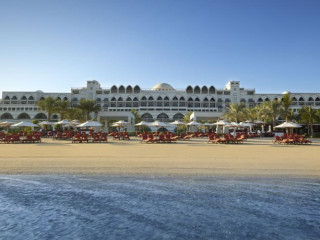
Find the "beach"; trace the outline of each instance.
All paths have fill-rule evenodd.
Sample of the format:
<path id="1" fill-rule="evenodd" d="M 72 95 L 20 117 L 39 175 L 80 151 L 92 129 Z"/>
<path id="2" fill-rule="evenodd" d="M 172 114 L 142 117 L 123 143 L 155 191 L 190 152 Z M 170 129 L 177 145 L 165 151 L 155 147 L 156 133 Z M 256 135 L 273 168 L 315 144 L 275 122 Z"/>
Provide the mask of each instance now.
<path id="1" fill-rule="evenodd" d="M 260 176 L 285 176 L 308 177 L 320 177 L 320 140 L 312 139 L 313 143 L 309 145 L 281 145 L 272 143 L 273 138 L 264 138 L 250 139 L 242 144 L 207 144 L 207 139 L 195 139 L 168 144 L 141 144 L 138 138 L 133 138 L 129 141 L 121 141 L 109 139 L 109 143 L 91 143 L 73 144 L 69 141 L 48 139 L 44 138 L 41 144 L 0 144 L 0 174 L 96 174 L 129 175 L 174 176 L 186 175 L 201 176 L 231 175 Z"/>

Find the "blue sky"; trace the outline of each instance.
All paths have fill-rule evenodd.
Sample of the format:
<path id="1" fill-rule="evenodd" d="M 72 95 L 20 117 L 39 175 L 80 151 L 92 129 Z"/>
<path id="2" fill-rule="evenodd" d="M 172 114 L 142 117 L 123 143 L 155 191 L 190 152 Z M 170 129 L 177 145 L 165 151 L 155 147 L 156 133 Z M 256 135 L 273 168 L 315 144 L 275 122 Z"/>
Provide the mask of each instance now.
<path id="1" fill-rule="evenodd" d="M 229 80 L 240 80 L 242 87 L 256 88 L 257 92 L 272 93 L 286 90 L 300 92 L 320 92 L 320 1 L 316 0 L 233 0 L 208 1 L 168 0 L 134 0 L 100 1 L 62 0 L 58 1 L 30 0 L 26 1 L 2 0 L 0 6 L 0 91 L 37 90 L 56 92 L 60 91 L 69 92 L 71 87 L 81 87 L 85 85 L 86 80 L 97 79 L 102 86 L 138 84 L 143 88 L 150 88 L 157 83 L 166 82 L 177 88 L 184 88 L 188 85 L 213 85 L 217 88 L 223 88 Z"/>

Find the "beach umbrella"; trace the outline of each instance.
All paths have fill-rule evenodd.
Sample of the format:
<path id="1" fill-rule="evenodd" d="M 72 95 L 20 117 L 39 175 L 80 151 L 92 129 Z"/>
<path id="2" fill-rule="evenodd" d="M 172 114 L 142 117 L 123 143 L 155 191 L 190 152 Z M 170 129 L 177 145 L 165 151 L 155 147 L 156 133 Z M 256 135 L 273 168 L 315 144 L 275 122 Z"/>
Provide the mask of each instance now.
<path id="1" fill-rule="evenodd" d="M 254 120 L 254 123 L 259 124 L 265 124 L 265 122 L 260 120 L 256 120 L 255 122 Z"/>
<path id="2" fill-rule="evenodd" d="M 194 127 L 198 127 L 202 125 L 201 123 L 194 121 L 192 121 L 190 122 L 185 125 L 189 126 L 189 130 L 190 132 L 190 127 L 193 126 Z"/>
<path id="3" fill-rule="evenodd" d="M 298 128 L 302 127 L 302 126 L 293 122 L 285 122 L 277 126 L 274 127 L 276 128 Z"/>
<path id="4" fill-rule="evenodd" d="M 280 128 L 287 129 L 288 132 L 290 128 L 291 129 L 293 130 L 295 128 L 301 128 L 302 126 L 293 122 L 285 122 L 279 125 L 274 127 L 275 128 Z"/>
<path id="5" fill-rule="evenodd" d="M 248 128 L 249 128 L 249 131 L 252 132 L 252 127 L 256 125 L 256 124 L 248 122 L 240 122 L 239 126 L 241 127 Z"/>
<path id="6" fill-rule="evenodd" d="M 168 124 L 177 125 L 184 125 L 184 123 L 178 120 L 174 120 L 176 121 L 170 123 Z"/>
<path id="7" fill-rule="evenodd" d="M 134 125 L 137 126 L 148 126 L 149 123 L 144 121 L 142 121 L 136 124 Z"/>
<path id="8" fill-rule="evenodd" d="M 10 127 L 10 126 L 14 124 L 15 124 L 15 122 L 7 121 L 3 121 L 5 122 L 0 122 L 0 127 L 6 127 L 7 129 L 8 132 Z"/>
<path id="9" fill-rule="evenodd" d="M 62 120 L 58 122 L 55 123 L 58 124 L 63 125 L 67 125 L 71 123 L 69 120 Z"/>
<path id="10" fill-rule="evenodd" d="M 16 123 L 15 122 L 7 121 L 3 121 L 5 122 L 0 122 L 0 126 L 4 126 L 7 127 L 12 125 Z"/>
<path id="11" fill-rule="evenodd" d="M 156 127 L 157 131 L 159 131 L 157 130 L 162 127 L 166 127 L 170 126 L 166 123 L 162 122 L 158 120 L 155 121 L 148 124 L 148 126 L 151 126 Z"/>
<path id="12" fill-rule="evenodd" d="M 113 124 L 117 124 L 119 127 L 123 127 L 129 124 L 130 123 L 122 120 L 116 122 Z"/>
<path id="13" fill-rule="evenodd" d="M 39 125 L 35 124 L 34 124 L 30 122 L 23 121 L 12 125 L 10 126 L 12 127 L 36 127 Z"/>
<path id="14" fill-rule="evenodd" d="M 230 125 L 230 122 L 229 122 L 225 120 L 220 120 L 215 123 L 212 124 L 216 126 L 217 126 L 217 127 L 216 131 L 219 132 L 221 132 L 217 130 L 221 128 L 218 127 L 221 126 L 224 128 L 222 128 L 222 132 L 225 132 L 225 127 L 226 125 Z"/>
<path id="15" fill-rule="evenodd" d="M 54 125 L 58 123 L 54 122 L 43 121 L 41 121 L 43 122 L 38 123 L 38 125 Z"/>
<path id="16" fill-rule="evenodd" d="M 83 127 L 101 127 L 102 125 L 101 123 L 94 121 L 88 121 L 81 124 L 75 126 L 82 128 Z"/>
<path id="17" fill-rule="evenodd" d="M 202 124 L 198 122 L 194 121 L 192 121 L 188 123 L 185 125 L 192 126 L 201 126 Z"/>

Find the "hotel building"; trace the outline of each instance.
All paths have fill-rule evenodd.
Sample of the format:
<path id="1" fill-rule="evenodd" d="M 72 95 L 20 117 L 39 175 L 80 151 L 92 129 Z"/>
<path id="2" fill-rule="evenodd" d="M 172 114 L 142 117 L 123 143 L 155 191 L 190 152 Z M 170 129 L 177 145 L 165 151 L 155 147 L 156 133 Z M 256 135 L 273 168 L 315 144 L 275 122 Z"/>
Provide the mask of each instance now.
<path id="1" fill-rule="evenodd" d="M 130 111 L 136 109 L 145 121 L 151 121 L 158 120 L 166 122 L 183 119 L 185 113 L 192 112 L 191 119 L 196 120 L 203 120 L 216 119 L 222 116 L 229 104 L 234 103 L 242 103 L 248 106 L 253 106 L 264 102 L 283 98 L 284 93 L 256 93 L 255 89 L 242 88 L 239 81 L 231 81 L 222 89 L 215 88 L 213 85 L 203 86 L 188 86 L 184 89 L 175 89 L 171 85 L 164 83 L 157 84 L 151 89 L 144 89 L 137 85 L 135 86 L 113 86 L 109 88 L 102 88 L 97 80 L 87 81 L 87 86 L 82 88 L 72 88 L 70 93 L 52 93 L 39 91 L 29 92 L 20 92 L 6 91 L 2 93 L 2 99 L 0 103 L 0 121 L 11 120 L 17 121 L 38 119 L 43 120 L 47 119 L 47 113 L 40 110 L 36 103 L 47 97 L 70 101 L 71 106 L 77 106 L 81 99 L 91 99 L 101 106 L 101 110 L 98 114 L 98 120 L 125 120 L 133 123 L 134 118 Z M 291 107 L 295 112 L 303 106 L 312 106 L 315 108 L 320 108 L 320 93 L 291 93 L 293 103 Z M 54 120 L 59 120 L 59 115 L 54 113 L 51 117 Z"/>

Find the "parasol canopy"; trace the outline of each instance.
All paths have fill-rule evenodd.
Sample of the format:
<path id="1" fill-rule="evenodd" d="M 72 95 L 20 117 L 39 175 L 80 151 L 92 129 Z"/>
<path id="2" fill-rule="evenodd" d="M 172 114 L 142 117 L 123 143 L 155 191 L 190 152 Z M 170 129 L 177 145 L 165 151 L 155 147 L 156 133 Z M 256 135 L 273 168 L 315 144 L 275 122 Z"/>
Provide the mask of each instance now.
<path id="1" fill-rule="evenodd" d="M 184 125 L 184 123 L 178 120 L 174 120 L 176 121 L 170 123 L 168 124 L 177 125 Z"/>
<path id="2" fill-rule="evenodd" d="M 87 121 L 87 122 L 77 125 L 77 127 L 101 127 L 102 125 L 101 123 L 94 121 Z"/>
<path id="3" fill-rule="evenodd" d="M 298 128 L 302 127 L 302 126 L 293 122 L 285 122 L 279 125 L 274 127 L 275 128 Z"/>
<path id="4" fill-rule="evenodd" d="M 35 124 L 34 124 L 30 122 L 23 121 L 12 125 L 10 126 L 12 127 L 36 127 L 39 125 Z"/>

